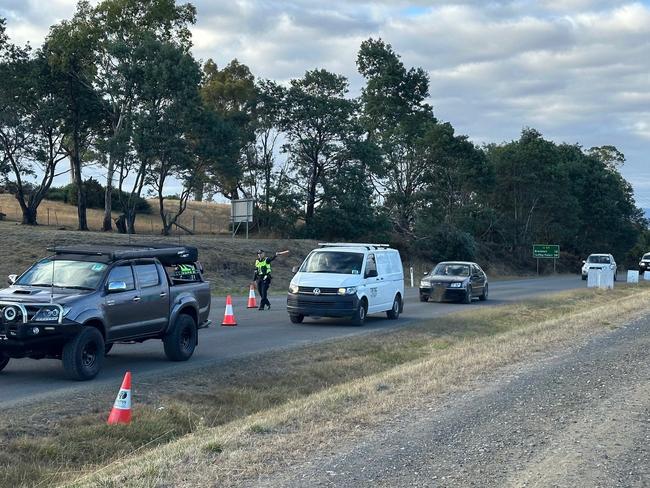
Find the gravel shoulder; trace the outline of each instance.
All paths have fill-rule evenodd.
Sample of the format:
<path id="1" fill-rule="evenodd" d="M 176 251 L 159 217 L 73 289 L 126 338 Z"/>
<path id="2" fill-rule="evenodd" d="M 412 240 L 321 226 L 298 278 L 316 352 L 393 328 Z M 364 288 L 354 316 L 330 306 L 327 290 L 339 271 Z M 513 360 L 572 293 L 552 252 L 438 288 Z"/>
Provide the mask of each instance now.
<path id="1" fill-rule="evenodd" d="M 390 420 L 352 443 L 292 466 L 270 478 L 258 480 L 257 486 L 337 486 L 346 487 L 363 486 L 600 487 L 645 487 L 650 485 L 650 360 L 650 320 L 644 318 L 560 352 L 535 356 L 525 363 L 505 368 L 478 380 L 470 392 L 450 394 L 441 402 L 439 398 L 409 411 L 396 412 Z"/>

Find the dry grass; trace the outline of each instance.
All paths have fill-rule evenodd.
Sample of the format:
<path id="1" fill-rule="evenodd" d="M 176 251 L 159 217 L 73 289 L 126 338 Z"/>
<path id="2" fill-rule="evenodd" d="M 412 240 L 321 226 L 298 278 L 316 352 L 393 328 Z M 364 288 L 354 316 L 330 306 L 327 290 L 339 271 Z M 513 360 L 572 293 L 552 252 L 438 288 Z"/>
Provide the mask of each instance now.
<path id="1" fill-rule="evenodd" d="M 340 384 L 216 428 L 203 428 L 179 440 L 140 455 L 119 460 L 96 475 L 85 476 L 69 486 L 133 487 L 176 486 L 248 486 L 255 480 L 272 475 L 275 484 L 282 485 L 282 473 L 319 453 L 339 451 L 344 443 L 352 441 L 373 427 L 407 409 L 432 403 L 443 393 L 469 385 L 486 372 L 526 358 L 535 352 L 622 324 L 650 305 L 650 291 L 646 288 L 641 291 L 620 290 L 608 295 L 598 292 L 573 292 L 535 306 L 522 305 L 499 309 L 467 313 L 445 320 L 447 327 L 453 323 L 461 328 L 464 323 L 473 324 L 469 333 L 459 333 L 447 328 L 449 334 L 437 338 L 436 326 L 431 324 L 417 331 L 414 346 L 419 357 L 383 371 Z M 487 334 L 480 324 L 491 323 L 494 329 Z M 393 342 L 393 335 L 384 338 Z M 442 340 L 446 347 L 438 347 Z M 520 314 L 528 319 L 521 321 Z"/>
<path id="2" fill-rule="evenodd" d="M 213 284 L 213 293 L 245 293 L 252 278 L 257 249 L 263 248 L 271 251 L 285 249 L 292 251 L 289 256 L 278 258 L 274 263 L 273 269 L 274 275 L 273 289 L 286 291 L 292 275 L 291 268 L 300 264 L 309 251 L 315 247 L 317 242 L 308 240 L 234 239 L 228 237 L 196 236 L 172 237 L 131 235 L 131 242 L 138 243 L 160 242 L 173 245 L 179 243 L 197 246 L 199 250 L 199 258 L 206 270 L 206 276 Z M 24 226 L 9 222 L 0 222 L 0 280 L 9 274 L 22 272 L 36 260 L 45 257 L 49 246 L 85 243 L 90 244 L 128 244 L 129 237 L 121 234 L 94 232 L 62 231 L 42 226 L 34 227 Z"/>
<path id="3" fill-rule="evenodd" d="M 181 225 L 194 230 L 195 234 L 229 235 L 230 206 L 226 204 L 219 204 L 211 202 L 188 202 L 188 208 L 178 221 Z M 77 207 L 63 202 L 44 200 L 39 208 L 38 218 L 39 224 L 56 228 L 63 228 L 73 230 L 78 228 Z M 152 198 L 149 202 L 153 210 L 153 214 L 138 214 L 136 221 L 136 231 L 140 234 L 159 235 L 162 227 L 158 209 L 158 201 Z M 8 194 L 0 194 L 0 213 L 6 213 L 8 221 L 21 222 L 22 216 L 20 208 L 14 197 Z M 100 231 L 103 223 L 104 210 L 88 209 L 87 214 L 88 223 L 90 230 Z M 167 201 L 165 207 L 171 211 L 176 211 L 177 201 Z M 174 227 L 174 234 L 187 234 Z M 117 218 L 119 214 L 113 211 L 113 219 Z"/>
<path id="4" fill-rule="evenodd" d="M 10 460 L 3 460 L 4 476 L 0 485 L 47 485 L 77 478 L 76 486 L 246 486 L 260 476 L 277 475 L 288 466 L 295 466 L 315 452 L 335 450 L 403 409 L 432 402 L 444 392 L 467 387 L 483 373 L 590 334 L 618 326 L 650 305 L 650 289 L 621 287 L 611 292 L 582 290 L 502 308 L 483 309 L 446 317 L 418 326 L 256 357 L 204 369 L 178 382 L 173 376 L 138 385 L 135 423 L 115 430 L 102 425 L 114 392 L 102 392 L 71 412 L 69 400 L 36 412 L 26 409 L 1 422 L 2 452 L 12 453 Z M 48 418 L 61 418 L 64 422 L 49 424 Z M 173 380 L 174 391 L 167 391 Z"/>

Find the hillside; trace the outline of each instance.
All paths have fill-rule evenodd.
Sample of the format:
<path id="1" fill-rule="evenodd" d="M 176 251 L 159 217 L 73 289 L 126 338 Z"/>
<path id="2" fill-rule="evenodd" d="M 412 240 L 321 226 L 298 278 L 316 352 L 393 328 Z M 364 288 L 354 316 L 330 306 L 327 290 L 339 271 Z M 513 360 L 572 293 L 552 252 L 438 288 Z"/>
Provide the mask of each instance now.
<path id="1" fill-rule="evenodd" d="M 235 239 L 227 237 L 193 236 L 178 236 L 170 237 L 137 235 L 130 238 L 133 243 L 162 242 L 172 244 L 182 243 L 198 247 L 200 259 L 206 271 L 207 278 L 213 282 L 215 291 L 232 291 L 241 292 L 246 290 L 252 278 L 256 250 L 260 248 L 271 251 L 290 249 L 290 256 L 278 258 L 273 267 L 274 279 L 272 291 L 286 290 L 292 275 L 291 268 L 300 264 L 305 255 L 318 243 L 307 240 Z M 85 243 L 90 244 L 128 244 L 129 236 L 112 233 L 68 231 L 57 230 L 43 226 L 35 227 L 22 226 L 12 222 L 0 222 L 0 279 L 4 281 L 9 274 L 22 272 L 36 260 L 45 257 L 49 246 Z"/>
<path id="2" fill-rule="evenodd" d="M 212 202 L 189 202 L 187 209 L 178 222 L 190 229 L 194 228 L 196 234 L 229 234 L 229 228 L 230 206 L 226 204 L 219 204 Z M 47 225 L 58 228 L 77 229 L 77 207 L 63 202 L 44 200 L 39 208 L 38 219 L 40 225 Z M 161 219 L 158 212 L 158 201 L 150 198 L 149 203 L 154 211 L 150 214 L 138 214 L 136 221 L 136 229 L 139 234 L 160 234 L 161 224 Z M 18 203 L 12 195 L 6 194 L 0 194 L 0 212 L 5 213 L 10 221 L 21 221 L 21 212 Z M 103 221 L 103 210 L 95 209 L 88 209 L 87 214 L 89 229 L 99 231 Z M 173 211 L 177 201 L 168 200 L 165 206 Z M 118 212 L 113 212 L 113 219 L 118 218 Z"/>

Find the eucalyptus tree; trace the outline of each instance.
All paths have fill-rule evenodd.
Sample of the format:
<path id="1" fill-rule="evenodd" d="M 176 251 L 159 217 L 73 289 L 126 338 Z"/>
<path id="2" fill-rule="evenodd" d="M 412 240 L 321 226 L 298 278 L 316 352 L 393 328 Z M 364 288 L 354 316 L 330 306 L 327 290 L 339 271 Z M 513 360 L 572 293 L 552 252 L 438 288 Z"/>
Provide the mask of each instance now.
<path id="1" fill-rule="evenodd" d="M 98 140 L 99 151 L 106 154 L 106 179 L 103 230 L 111 230 L 112 190 L 116 167 L 123 172 L 129 164 L 129 153 L 132 149 L 133 124 L 132 119 L 134 110 L 137 110 L 138 74 L 136 52 L 149 37 L 174 44 L 187 53 L 191 46 L 191 33 L 188 27 L 196 22 L 196 9 L 190 4 L 176 5 L 175 0 L 103 0 L 92 11 L 89 29 L 94 48 L 96 71 L 94 87 L 106 103 L 106 136 Z"/>
<path id="2" fill-rule="evenodd" d="M 51 186 L 59 163 L 67 156 L 63 146 L 64 134 L 61 114 L 63 107 L 61 101 L 52 91 L 52 83 L 51 71 L 45 59 L 39 54 L 34 55 L 30 48 L 20 48 L 9 43 L 3 32 L 3 25 L 0 18 L 0 93 L 0 175 L 5 185 L 17 200 L 21 208 L 23 224 L 36 225 L 38 208 Z"/>
<path id="3" fill-rule="evenodd" d="M 78 230 L 88 230 L 86 211 L 86 199 L 82 174 L 82 167 L 84 155 L 104 126 L 105 106 L 101 97 L 95 89 L 96 61 L 92 32 L 92 8 L 88 2 L 81 1 L 73 18 L 52 26 L 42 48 L 42 52 L 51 68 L 52 78 L 52 90 L 62 102 L 63 123 L 66 133 L 64 144 L 69 157 L 73 183 L 77 187 Z"/>
<path id="4" fill-rule="evenodd" d="M 349 83 L 345 77 L 321 69 L 306 72 L 304 77 L 292 80 L 284 98 L 280 126 L 287 140 L 283 150 L 289 154 L 289 159 L 295 169 L 297 184 L 304 194 L 305 206 L 304 220 L 307 225 L 311 223 L 317 206 L 323 198 L 323 185 L 337 168 L 337 163 L 347 151 L 346 139 L 354 124 L 358 104 L 347 97 Z"/>
<path id="5" fill-rule="evenodd" d="M 422 154 L 427 150 L 424 139 L 427 132 L 435 122 L 431 105 L 426 104 L 429 88 L 428 74 L 421 68 L 406 68 L 393 48 L 382 40 L 368 39 L 361 44 L 357 59 L 358 72 L 367 80 L 361 95 L 362 116 L 361 120 L 369 139 L 378 145 L 382 152 L 383 164 L 376 174 L 378 191 L 383 195 L 385 204 L 391 215 L 396 229 L 403 234 L 412 234 L 417 210 L 422 203 L 426 188 L 431 180 L 430 164 Z"/>

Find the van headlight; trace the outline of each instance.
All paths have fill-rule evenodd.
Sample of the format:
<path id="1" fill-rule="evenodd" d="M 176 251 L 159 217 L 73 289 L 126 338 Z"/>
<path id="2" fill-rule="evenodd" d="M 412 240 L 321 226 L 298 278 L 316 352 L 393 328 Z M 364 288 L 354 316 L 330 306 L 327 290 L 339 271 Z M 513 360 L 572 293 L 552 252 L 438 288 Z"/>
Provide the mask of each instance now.
<path id="1" fill-rule="evenodd" d="M 338 290 L 338 294 L 341 295 L 353 295 L 357 293 L 357 288 L 355 287 L 348 287 L 346 288 L 339 288 Z"/>
<path id="2" fill-rule="evenodd" d="M 421 281 L 420 284 L 420 288 L 430 288 L 431 286 L 429 282 L 425 281 Z"/>
<path id="3" fill-rule="evenodd" d="M 289 287 L 289 292 L 293 294 L 297 294 L 299 290 L 299 286 L 292 284 Z"/>
<path id="4" fill-rule="evenodd" d="M 58 307 L 42 307 L 36 314 L 32 319 L 32 321 L 37 322 L 55 322 L 59 320 L 61 311 Z M 64 307 L 62 313 L 62 318 L 69 313 L 70 309 L 69 307 Z"/>

